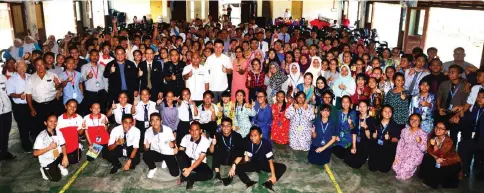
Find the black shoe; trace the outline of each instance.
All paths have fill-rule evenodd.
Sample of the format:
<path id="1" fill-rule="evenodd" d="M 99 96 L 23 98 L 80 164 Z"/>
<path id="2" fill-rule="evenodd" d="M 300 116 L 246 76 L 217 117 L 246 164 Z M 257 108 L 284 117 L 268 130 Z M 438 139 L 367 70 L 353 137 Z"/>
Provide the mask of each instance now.
<path id="1" fill-rule="evenodd" d="M 227 186 L 231 184 L 233 180 L 233 178 L 232 177 L 228 177 L 223 179 L 222 178 L 222 182 L 224 186 Z"/>
<path id="2" fill-rule="evenodd" d="M 245 182 L 246 188 L 250 188 L 251 187 L 257 183 L 256 181 L 250 181 L 246 183 Z"/>
<path id="3" fill-rule="evenodd" d="M 193 180 L 189 180 L 187 181 L 186 190 L 189 190 L 193 188 L 194 182 Z"/>
<path id="4" fill-rule="evenodd" d="M 263 184 L 262 185 L 269 190 L 272 190 L 270 191 L 274 192 L 273 185 L 274 184 L 270 181 L 267 181 Z"/>
<path id="5" fill-rule="evenodd" d="M 9 152 L 8 152 L 3 156 L 2 160 L 11 160 L 16 158 L 17 157 Z"/>
<path id="6" fill-rule="evenodd" d="M 111 170 L 110 169 L 110 174 L 114 174 L 121 168 L 121 164 L 113 166 Z"/>
<path id="7" fill-rule="evenodd" d="M 215 179 L 222 180 L 221 176 L 219 172 L 216 172 L 214 180 Z"/>

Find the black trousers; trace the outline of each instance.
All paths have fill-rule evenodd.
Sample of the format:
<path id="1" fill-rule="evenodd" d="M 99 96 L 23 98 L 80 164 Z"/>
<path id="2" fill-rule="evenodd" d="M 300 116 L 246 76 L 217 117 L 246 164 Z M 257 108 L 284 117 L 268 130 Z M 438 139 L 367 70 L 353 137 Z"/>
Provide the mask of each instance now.
<path id="1" fill-rule="evenodd" d="M 182 138 L 189 133 L 190 126 L 190 122 L 180 121 L 178 124 L 176 132 L 176 144 L 179 145 L 180 145 Z"/>
<path id="2" fill-rule="evenodd" d="M 216 122 L 215 121 L 211 121 L 208 123 L 204 124 L 200 124 L 201 129 L 205 131 L 207 136 L 207 137 L 212 138 L 213 138 L 216 133 L 217 129 L 217 127 L 218 127 Z"/>
<path id="3" fill-rule="evenodd" d="M 346 156 L 348 151 L 351 146 L 348 149 L 341 146 L 334 146 L 333 149 L 333 155 L 334 155 L 340 159 L 345 159 Z"/>
<path id="4" fill-rule="evenodd" d="M 423 179 L 425 184 L 431 187 L 436 188 L 441 184 L 446 188 L 457 188 L 459 183 L 459 173 L 461 169 L 461 164 L 459 163 L 447 166 L 442 166 L 439 168 L 435 168 L 436 161 L 430 154 L 425 154 L 421 165 L 420 166 L 419 177 Z"/>
<path id="5" fill-rule="evenodd" d="M 34 121 L 32 127 L 31 134 L 32 135 L 34 140 L 40 132 L 45 129 L 46 129 L 44 122 L 47 116 L 51 114 L 55 114 L 58 115 L 58 111 L 59 105 L 58 101 L 55 99 L 53 100 L 48 102 L 42 103 L 33 102 L 33 106 L 37 114 L 34 118 Z"/>
<path id="6" fill-rule="evenodd" d="M 202 162 L 197 168 L 193 169 L 192 173 L 187 177 L 184 177 L 182 173 L 181 177 L 191 181 L 206 181 L 212 179 L 213 175 L 213 173 L 209 166 L 205 163 Z M 193 159 L 189 158 L 186 154 L 185 151 L 179 151 L 176 156 L 180 169 L 180 170 L 183 174 L 183 169 L 186 168 L 190 167 L 192 165 L 191 163 Z"/>
<path id="7" fill-rule="evenodd" d="M 139 147 L 139 151 L 137 152 L 144 152 L 144 140 L 145 132 L 147 128 L 145 128 L 145 126 L 144 121 L 142 121 L 136 120 L 136 124 L 135 125 L 140 131 L 140 136 Z"/>
<path id="8" fill-rule="evenodd" d="M 236 173 L 242 182 L 246 184 L 247 183 L 251 181 L 246 172 L 258 172 L 260 171 L 271 172 L 270 167 L 268 161 L 262 162 L 255 160 L 254 161 L 250 161 L 242 164 L 239 164 L 236 168 Z M 278 181 L 285 172 L 287 168 L 285 164 L 279 163 L 274 162 L 274 167 L 276 178 Z"/>
<path id="9" fill-rule="evenodd" d="M 23 149 L 23 150 L 27 152 L 32 150 L 33 146 L 33 145 L 30 139 L 35 139 L 36 136 L 31 136 L 31 132 L 30 131 L 32 127 L 32 123 L 29 108 L 27 104 L 18 104 L 12 103 L 13 113 L 13 115 L 18 127 L 21 141 L 21 145 Z"/>
<path id="10" fill-rule="evenodd" d="M 150 170 L 156 168 L 155 162 L 160 162 L 165 161 L 166 164 L 168 168 L 169 172 L 171 176 L 177 176 L 181 173 L 180 172 L 175 156 L 176 155 L 165 155 L 155 151 L 150 150 L 148 151 L 143 153 L 143 159 L 144 161 L 147 165 Z"/>
<path id="11" fill-rule="evenodd" d="M 385 141 L 384 145 L 380 145 L 376 143 L 378 142 L 373 140 L 368 144 L 368 150 L 369 154 L 368 161 L 368 167 L 370 171 L 379 171 L 383 173 L 386 173 L 390 171 L 393 164 L 396 152 L 397 143 L 393 143 L 391 142 Z"/>
<path id="12" fill-rule="evenodd" d="M 355 154 L 352 154 L 351 151 L 347 151 L 346 158 L 345 156 L 344 162 L 349 166 L 353 168 L 358 169 L 362 167 L 362 165 L 366 163 L 368 157 L 367 144 L 368 144 L 367 141 L 362 141 L 358 143 L 356 143 L 356 150 L 357 150 Z"/>
<path id="13" fill-rule="evenodd" d="M 83 107 L 84 110 L 83 110 L 85 114 L 89 114 L 91 105 L 94 103 L 99 103 L 101 108 L 101 113 L 105 114 L 106 112 L 107 96 L 107 92 L 103 89 L 97 92 L 93 92 L 85 90 L 84 92 Z M 111 103 L 112 105 L 112 100 Z"/>
<path id="14" fill-rule="evenodd" d="M 212 157 L 212 169 L 219 168 L 220 168 L 221 165 L 232 165 L 235 159 L 235 157 L 231 156 L 228 152 L 226 153 L 222 153 L 218 151 L 215 151 Z"/>
<path id="15" fill-rule="evenodd" d="M 483 162 L 484 149 L 479 148 L 480 144 L 476 141 L 473 139 L 467 139 L 469 140 L 464 140 L 459 143 L 458 152 L 461 159 L 462 165 L 462 169 L 464 174 L 469 174 L 471 169 L 470 168 L 472 161 L 473 158 L 474 160 L 474 164 L 479 164 Z"/>
<path id="16" fill-rule="evenodd" d="M 8 152 L 8 148 L 9 134 L 11 129 L 12 119 L 12 114 L 13 113 L 9 112 L 0 115 L 0 157 L 4 157 Z"/>
<path id="17" fill-rule="evenodd" d="M 74 164 L 76 164 L 80 162 L 81 157 L 82 153 L 80 149 L 78 149 L 72 152 L 67 154 L 68 162 L 69 160 L 69 165 Z"/>
<path id="18" fill-rule="evenodd" d="M 42 167 L 42 171 L 43 170 L 45 175 L 47 176 L 50 181 L 54 181 L 55 182 L 60 181 L 60 180 L 62 177 L 60 170 L 58 166 L 61 162 L 63 157 L 63 154 L 60 154 L 56 160 L 55 160 L 46 167 Z"/>
<path id="19" fill-rule="evenodd" d="M 120 157 L 124 157 L 123 154 L 123 147 L 118 145 L 116 148 L 111 151 L 108 150 L 106 153 L 107 154 L 106 157 L 107 161 L 111 163 L 113 167 L 114 166 L 120 166 L 121 164 L 119 160 Z M 134 158 L 132 159 L 131 164 L 132 166 L 130 167 L 135 168 L 140 162 L 140 157 L 139 150 L 138 150 Z M 126 149 L 127 151 L 127 157 L 129 158 L 134 147 L 130 146 Z"/>

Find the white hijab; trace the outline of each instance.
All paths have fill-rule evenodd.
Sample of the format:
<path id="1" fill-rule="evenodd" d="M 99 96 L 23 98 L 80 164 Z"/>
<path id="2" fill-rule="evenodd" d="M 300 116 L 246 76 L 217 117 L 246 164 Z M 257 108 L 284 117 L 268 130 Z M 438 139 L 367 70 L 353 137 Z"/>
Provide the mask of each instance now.
<path id="1" fill-rule="evenodd" d="M 304 80 L 303 76 L 300 71 L 300 67 L 298 63 L 296 62 L 292 62 L 294 63 L 291 63 L 289 68 L 290 74 L 287 76 L 289 76 L 288 81 L 290 81 L 290 83 L 294 88 L 299 84 L 304 82 Z M 297 72 L 295 73 L 292 72 L 292 67 L 295 66 L 297 68 Z"/>
<path id="2" fill-rule="evenodd" d="M 313 76 L 313 84 L 315 87 L 317 78 L 322 74 L 320 74 L 321 72 L 322 65 L 321 61 L 322 62 L 321 58 L 317 56 L 313 56 L 312 58 L 311 56 L 311 62 L 309 67 L 306 71 L 305 74 L 307 73 L 311 73 Z M 319 63 L 317 67 L 314 67 L 313 62 L 316 61 Z"/>
<path id="3" fill-rule="evenodd" d="M 354 94 L 356 90 L 356 81 L 352 78 L 350 68 L 348 65 L 342 65 L 340 68 L 340 74 L 338 78 L 335 81 L 332 87 L 333 87 L 333 90 L 336 97 L 341 97 L 345 95 L 349 95 L 350 96 Z M 341 73 L 343 68 L 347 68 L 348 72 L 345 76 Z M 342 84 L 346 87 L 344 90 L 343 90 L 338 87 Z"/>

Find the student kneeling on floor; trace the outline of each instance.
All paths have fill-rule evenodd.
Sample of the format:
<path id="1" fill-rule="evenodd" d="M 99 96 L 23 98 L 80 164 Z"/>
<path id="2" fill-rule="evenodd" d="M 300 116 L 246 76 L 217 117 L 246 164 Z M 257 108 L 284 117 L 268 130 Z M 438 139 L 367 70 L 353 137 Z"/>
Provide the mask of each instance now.
<path id="1" fill-rule="evenodd" d="M 435 127 L 434 131 L 429 135 L 429 140 L 427 144 L 427 152 L 424 156 L 423 160 L 420 166 L 419 177 L 422 178 L 424 183 L 429 186 L 433 188 L 438 188 L 439 185 L 442 184 L 444 188 L 457 188 L 459 181 L 459 174 L 461 171 L 461 161 L 459 156 L 456 152 L 453 143 L 454 143 L 450 137 L 447 133 L 447 128 L 443 122 L 438 122 Z"/>
<path id="2" fill-rule="evenodd" d="M 210 141 L 205 137 L 201 135 L 202 133 L 199 122 L 193 122 L 190 126 L 190 134 L 185 135 L 182 140 L 180 144 L 179 151 L 176 156 L 178 161 L 179 166 L 182 173 L 180 180 L 181 183 L 187 181 L 186 189 L 191 189 L 195 181 L 206 181 L 212 179 L 213 173 L 209 166 L 205 163 L 206 161 L 206 152 L 210 145 Z"/>
<path id="3" fill-rule="evenodd" d="M 61 132 L 56 132 L 57 118 L 55 114 L 53 114 L 48 116 L 44 122 L 47 127 L 48 128 L 39 133 L 39 134 L 36 138 L 33 148 L 34 150 L 33 155 L 39 158 L 39 162 L 41 166 L 40 170 L 42 175 L 43 179 L 58 182 L 61 178 L 61 176 L 65 176 L 68 174 L 68 170 L 66 168 L 69 164 L 68 158 L 66 153 L 66 148 L 64 139 Z"/>
<path id="4" fill-rule="evenodd" d="M 108 145 L 107 159 L 113 166 L 110 172 L 112 174 L 116 173 L 122 166 L 119 160 L 120 157 L 126 157 L 128 158 L 124 166 L 123 165 L 123 170 L 126 171 L 131 169 L 135 169 L 136 165 L 140 163 L 140 156 L 138 151 L 139 147 L 140 133 L 139 129 L 133 126 L 134 124 L 133 116 L 129 114 L 125 114 L 122 119 L 122 124 L 112 129 L 109 140 Z"/>
<path id="5" fill-rule="evenodd" d="M 171 128 L 166 126 L 162 125 L 161 114 L 159 113 L 152 113 L 150 116 L 151 124 L 152 126 L 146 130 L 144 139 L 145 153 L 143 154 L 143 158 L 144 162 L 148 165 L 149 171 L 147 177 L 149 178 L 153 178 L 157 170 L 155 162 L 160 162 L 165 161 L 171 176 L 179 176 L 179 168 L 175 158 L 177 151 L 175 144 L 175 137 Z"/>
<path id="6" fill-rule="evenodd" d="M 65 154 L 67 154 L 69 164 L 76 164 L 80 162 L 81 154 L 80 146 L 79 141 L 79 135 L 84 135 L 84 129 L 82 129 L 83 118 L 77 113 L 78 102 L 74 99 L 69 99 L 66 103 L 65 107 L 66 109 L 65 113 L 64 113 L 58 117 L 57 127 L 55 132 L 62 133 L 63 137 L 65 141 L 66 150 Z"/>
<path id="7" fill-rule="evenodd" d="M 240 179 L 248 188 L 252 186 L 257 182 L 250 179 L 246 173 L 249 172 L 263 171 L 271 173 L 271 178 L 262 185 L 270 190 L 274 191 L 272 187 L 280 178 L 286 170 L 286 166 L 283 164 L 274 162 L 274 154 L 273 156 L 271 141 L 262 138 L 262 132 L 260 128 L 256 126 L 252 126 L 250 130 L 250 141 L 247 145 L 245 149 L 244 163 L 238 165 L 236 169 L 236 173 Z"/>

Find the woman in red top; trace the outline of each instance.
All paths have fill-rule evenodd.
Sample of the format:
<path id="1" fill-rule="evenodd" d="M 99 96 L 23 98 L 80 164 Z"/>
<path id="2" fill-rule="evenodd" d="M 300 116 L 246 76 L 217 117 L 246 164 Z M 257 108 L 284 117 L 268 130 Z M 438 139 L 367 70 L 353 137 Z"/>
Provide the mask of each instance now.
<path id="1" fill-rule="evenodd" d="M 367 85 L 367 81 L 368 77 L 364 73 L 360 73 L 356 75 L 356 92 L 351 96 L 351 100 L 353 103 L 353 105 L 354 107 L 358 105 L 359 101 L 364 100 L 368 100 L 370 94 L 370 90 L 368 86 Z"/>
<path id="2" fill-rule="evenodd" d="M 92 113 L 84 117 L 83 125 L 83 129 L 86 129 L 85 135 L 89 145 L 89 149 L 92 149 L 94 144 L 102 145 L 103 147 L 100 153 L 102 153 L 103 157 L 106 156 L 104 152 L 108 150 L 107 146 L 109 139 L 109 135 L 107 131 L 108 128 L 107 123 L 108 123 L 106 115 L 100 113 L 100 103 L 93 103 L 90 109 Z M 90 156 L 86 156 L 89 161 L 94 160 Z"/>
<path id="3" fill-rule="evenodd" d="M 271 138 L 275 143 L 280 144 L 288 144 L 289 138 L 289 123 L 290 125 L 289 119 L 285 118 L 285 113 L 287 109 L 291 104 L 290 103 L 286 103 L 285 98 L 286 100 L 284 91 L 278 91 L 276 95 L 276 103 L 271 106 L 271 108 L 273 116 L 271 131 Z"/>
<path id="4" fill-rule="evenodd" d="M 251 63 L 252 67 L 252 71 L 248 72 L 246 82 L 246 86 L 249 90 L 249 101 L 255 101 L 256 99 L 256 95 L 258 91 L 265 91 L 266 89 L 266 85 L 264 84 L 265 78 L 265 74 L 262 69 L 261 67 L 261 63 L 259 59 L 255 58 L 256 59 L 253 59 Z"/>

